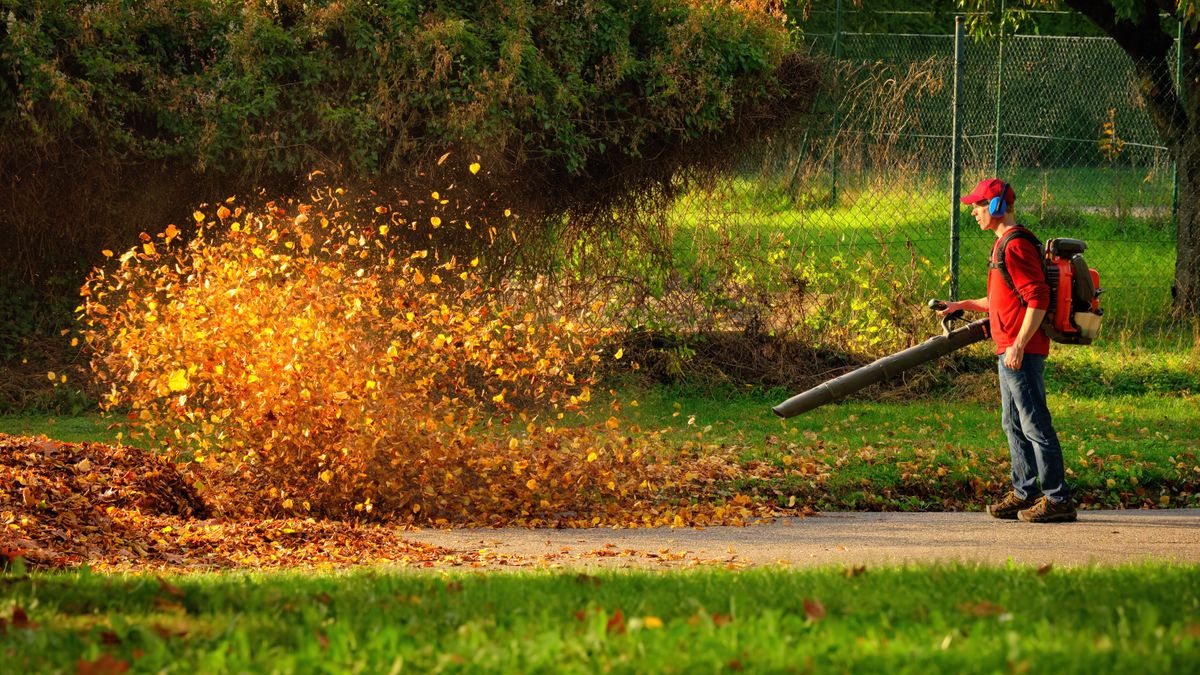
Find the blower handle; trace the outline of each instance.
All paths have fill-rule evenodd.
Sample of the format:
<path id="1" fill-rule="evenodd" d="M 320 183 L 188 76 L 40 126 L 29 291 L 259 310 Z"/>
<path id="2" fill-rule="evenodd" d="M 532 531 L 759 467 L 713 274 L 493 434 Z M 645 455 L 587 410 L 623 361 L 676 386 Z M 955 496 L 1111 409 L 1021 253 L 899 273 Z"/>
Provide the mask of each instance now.
<path id="1" fill-rule="evenodd" d="M 961 320 L 965 321 L 963 309 L 959 309 L 943 317 L 941 323 L 943 330 L 943 335 L 948 335 L 951 330 L 951 322 L 957 320 Z M 942 311 L 946 309 L 948 305 L 945 301 L 937 299 L 930 299 L 927 303 L 927 307 L 934 311 Z"/>

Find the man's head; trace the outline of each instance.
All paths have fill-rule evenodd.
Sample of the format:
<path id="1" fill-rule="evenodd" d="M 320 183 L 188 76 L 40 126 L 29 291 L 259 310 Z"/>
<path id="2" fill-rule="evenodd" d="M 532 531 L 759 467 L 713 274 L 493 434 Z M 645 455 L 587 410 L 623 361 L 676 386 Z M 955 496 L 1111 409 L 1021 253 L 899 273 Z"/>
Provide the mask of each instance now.
<path id="1" fill-rule="evenodd" d="M 997 177 L 980 181 L 970 193 L 961 198 L 962 203 L 972 205 L 972 213 L 982 229 L 994 229 L 1007 220 L 1014 223 L 1011 213 L 1016 197 L 1015 192 L 1011 185 Z"/>

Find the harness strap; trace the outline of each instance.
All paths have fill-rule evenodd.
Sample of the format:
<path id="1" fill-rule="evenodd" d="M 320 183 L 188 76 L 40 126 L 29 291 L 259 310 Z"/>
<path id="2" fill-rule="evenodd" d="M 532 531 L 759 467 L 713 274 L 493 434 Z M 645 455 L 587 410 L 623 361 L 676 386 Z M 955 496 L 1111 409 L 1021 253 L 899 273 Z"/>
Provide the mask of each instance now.
<path id="1" fill-rule="evenodd" d="M 1007 245 L 1014 239 L 1022 239 L 1032 242 L 1041 257 L 1043 243 L 1031 232 L 1018 226 L 1001 238 L 996 251 L 995 260 L 989 260 L 989 269 L 998 269 L 1006 284 L 1015 295 L 1022 306 L 1027 306 L 1026 302 L 1018 293 L 1011 275 L 1006 266 L 1005 255 Z"/>

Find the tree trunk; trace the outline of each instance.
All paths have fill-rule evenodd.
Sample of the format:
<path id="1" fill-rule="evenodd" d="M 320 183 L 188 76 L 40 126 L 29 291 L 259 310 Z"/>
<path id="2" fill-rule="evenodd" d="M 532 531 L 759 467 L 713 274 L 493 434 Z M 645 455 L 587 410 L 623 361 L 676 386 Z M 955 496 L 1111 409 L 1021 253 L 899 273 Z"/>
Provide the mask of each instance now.
<path id="1" fill-rule="evenodd" d="M 1177 256 L 1175 270 L 1174 301 L 1174 311 L 1177 317 L 1191 317 L 1200 315 L 1200 133 L 1190 128 L 1181 144 L 1181 151 L 1176 159 L 1179 183 L 1179 203 L 1177 223 Z M 1188 103 L 1192 113 L 1200 112 L 1198 103 Z"/>
<path id="2" fill-rule="evenodd" d="M 1173 312 L 1177 318 L 1200 316 L 1200 69 L 1196 50 L 1185 47 L 1182 63 L 1182 75 L 1177 88 L 1166 54 L 1155 54 L 1149 57 L 1135 58 L 1141 93 L 1160 136 L 1176 165 L 1179 184 L 1176 241 L 1177 254 L 1172 292 L 1174 299 Z M 1200 37 L 1194 29 L 1184 33 L 1184 45 L 1194 45 Z"/>
<path id="3" fill-rule="evenodd" d="M 1177 317 L 1200 317 L 1200 43 L 1200 25 L 1185 26 L 1182 37 L 1183 48 L 1178 93 L 1185 120 L 1177 140 L 1175 156 L 1178 179 L 1177 253 L 1174 292 L 1175 297 L 1174 312 Z"/>

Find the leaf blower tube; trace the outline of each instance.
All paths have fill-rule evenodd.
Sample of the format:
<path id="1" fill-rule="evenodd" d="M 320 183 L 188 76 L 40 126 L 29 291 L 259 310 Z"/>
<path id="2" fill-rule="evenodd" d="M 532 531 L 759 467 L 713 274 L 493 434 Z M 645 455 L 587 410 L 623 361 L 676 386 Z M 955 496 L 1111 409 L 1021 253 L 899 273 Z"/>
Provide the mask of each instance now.
<path id="1" fill-rule="evenodd" d="M 948 315 L 942 319 L 943 333 L 927 340 L 923 343 L 889 356 L 883 357 L 867 365 L 816 386 L 787 400 L 772 408 L 773 412 L 783 418 L 790 418 L 844 397 L 917 366 L 988 338 L 988 321 L 986 317 L 952 330 L 951 325 L 953 321 L 962 320 L 963 312 L 959 310 Z M 946 306 L 944 302 L 931 299 L 928 304 L 930 309 L 941 310 Z"/>

